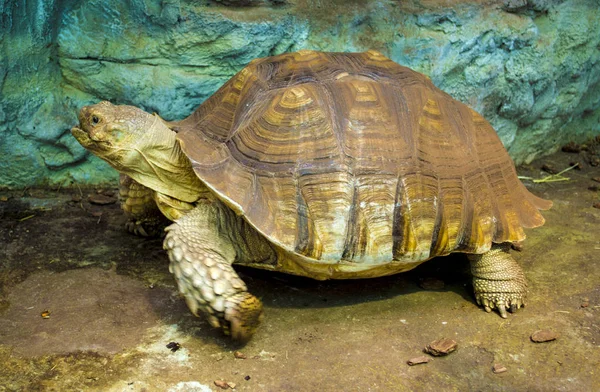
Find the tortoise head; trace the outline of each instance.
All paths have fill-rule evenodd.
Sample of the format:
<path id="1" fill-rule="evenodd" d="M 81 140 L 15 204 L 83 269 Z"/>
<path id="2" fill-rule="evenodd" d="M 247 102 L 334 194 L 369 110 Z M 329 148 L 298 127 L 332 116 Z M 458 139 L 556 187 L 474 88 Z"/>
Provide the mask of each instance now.
<path id="1" fill-rule="evenodd" d="M 79 113 L 79 125 L 72 128 L 71 132 L 81 145 L 109 163 L 117 169 L 121 170 L 131 164 L 141 152 L 150 148 L 158 135 L 166 131 L 171 132 L 157 115 L 152 115 L 136 107 L 123 105 L 114 105 L 106 101 L 83 107 Z"/>
<path id="2" fill-rule="evenodd" d="M 72 128 L 71 132 L 81 145 L 107 162 L 120 172 L 129 176 L 142 185 L 174 198 L 188 202 L 196 201 L 203 188 L 187 157 L 182 151 L 174 133 L 158 115 L 153 115 L 133 106 L 113 105 L 108 102 L 101 102 L 94 105 L 83 107 L 79 114 L 79 125 Z"/>

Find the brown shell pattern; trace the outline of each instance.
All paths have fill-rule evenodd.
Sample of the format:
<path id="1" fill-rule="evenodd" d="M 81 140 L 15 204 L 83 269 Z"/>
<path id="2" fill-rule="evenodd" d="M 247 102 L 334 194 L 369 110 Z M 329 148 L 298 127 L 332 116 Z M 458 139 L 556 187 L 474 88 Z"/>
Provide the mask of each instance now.
<path id="1" fill-rule="evenodd" d="M 489 250 L 491 244 L 525 239 L 523 228 L 541 226 L 545 221 L 537 209 L 548 209 L 552 203 L 532 195 L 518 179 L 513 163 L 490 124 L 477 113 L 435 87 L 427 77 L 395 63 L 378 52 L 354 53 L 329 53 L 302 51 L 252 61 L 187 118 L 173 124 L 183 148 L 199 177 L 222 199 L 271 241 L 287 250 L 318 260 L 366 263 L 386 263 L 393 260 L 417 262 L 452 252 L 480 253 Z"/>

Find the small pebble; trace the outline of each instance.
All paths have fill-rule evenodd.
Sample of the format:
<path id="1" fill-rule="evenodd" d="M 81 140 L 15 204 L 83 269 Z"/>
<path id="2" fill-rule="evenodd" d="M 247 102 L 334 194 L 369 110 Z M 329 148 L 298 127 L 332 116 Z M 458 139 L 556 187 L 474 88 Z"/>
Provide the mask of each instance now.
<path id="1" fill-rule="evenodd" d="M 165 346 L 169 349 L 173 352 L 174 352 L 178 351 L 181 347 L 181 345 L 177 342 L 170 342 Z"/>
<path id="2" fill-rule="evenodd" d="M 532 342 L 538 343 L 547 342 L 555 340 L 559 337 L 559 334 L 555 332 L 548 330 L 538 330 L 532 334 L 530 338 Z"/>
<path id="3" fill-rule="evenodd" d="M 82 199 L 81 195 L 77 194 L 75 194 L 71 196 L 71 201 L 76 202 L 80 202 Z"/>
<path id="4" fill-rule="evenodd" d="M 597 202 L 593 204 L 592 207 L 595 208 L 600 209 L 600 202 Z"/>
<path id="5" fill-rule="evenodd" d="M 227 386 L 232 389 L 235 389 L 236 385 L 235 383 L 231 382 L 227 382 Z"/>
<path id="6" fill-rule="evenodd" d="M 524 164 L 526 163 L 519 165 L 521 169 L 528 171 L 531 171 L 535 170 L 534 166 L 533 166 L 530 164 Z"/>
<path id="7" fill-rule="evenodd" d="M 214 380 L 214 385 L 222 389 L 229 389 L 230 387 L 226 381 L 222 380 Z"/>
<path id="8" fill-rule="evenodd" d="M 252 378 L 251 377 L 250 375 L 246 375 L 244 378 L 244 380 L 248 381 Z"/>
<path id="9" fill-rule="evenodd" d="M 49 319 L 50 317 L 51 312 L 48 310 L 43 310 L 45 311 L 41 312 L 41 317 L 44 319 Z"/>
<path id="10" fill-rule="evenodd" d="M 245 354 L 239 351 L 235 351 L 234 353 L 234 357 L 237 359 L 245 359 L 248 357 Z"/>
<path id="11" fill-rule="evenodd" d="M 600 177 L 595 177 L 591 178 L 593 181 L 598 182 L 600 183 Z"/>
<path id="12" fill-rule="evenodd" d="M 93 194 L 88 197 L 88 201 L 93 204 L 100 205 L 106 205 L 115 203 L 118 200 L 114 197 L 112 197 L 106 196 L 102 194 Z"/>
<path id="13" fill-rule="evenodd" d="M 6 196 L 0 196 L 0 201 L 2 202 L 6 202 L 8 201 L 8 197 Z"/>
<path id="14" fill-rule="evenodd" d="M 592 185 L 588 187 L 588 190 L 596 192 L 594 191 L 596 191 L 600 190 L 600 186 L 596 185 Z"/>
<path id="15" fill-rule="evenodd" d="M 541 168 L 544 171 L 550 174 L 557 174 L 559 171 L 553 166 L 549 164 L 543 164 Z"/>
<path id="16" fill-rule="evenodd" d="M 419 285 L 419 286 L 424 289 L 429 290 L 440 290 L 444 288 L 445 284 L 442 280 L 434 278 L 426 278 L 422 280 L 421 281 Z"/>
<path id="17" fill-rule="evenodd" d="M 444 356 L 456 350 L 457 346 L 457 342 L 451 339 L 444 338 L 431 342 L 423 351 L 434 356 Z"/>
<path id="18" fill-rule="evenodd" d="M 580 306 L 583 308 L 585 308 L 589 307 L 589 298 L 582 298 L 582 301 Z"/>
<path id="19" fill-rule="evenodd" d="M 224 359 L 225 358 L 223 354 L 221 353 L 217 354 L 212 354 L 211 357 L 215 358 L 216 361 L 220 361 Z"/>
<path id="20" fill-rule="evenodd" d="M 494 364 L 492 368 L 493 373 L 497 374 L 506 372 L 507 370 L 508 369 L 504 366 L 500 364 Z"/>
<path id="21" fill-rule="evenodd" d="M 414 366 L 416 365 L 430 362 L 432 360 L 430 357 L 424 356 L 420 356 L 418 357 L 412 358 L 407 361 L 407 364 L 410 366 Z"/>
<path id="22" fill-rule="evenodd" d="M 570 142 L 568 143 L 562 147 L 562 151 L 564 152 L 573 153 L 579 153 L 581 150 L 581 146 L 578 144 L 574 142 Z"/>

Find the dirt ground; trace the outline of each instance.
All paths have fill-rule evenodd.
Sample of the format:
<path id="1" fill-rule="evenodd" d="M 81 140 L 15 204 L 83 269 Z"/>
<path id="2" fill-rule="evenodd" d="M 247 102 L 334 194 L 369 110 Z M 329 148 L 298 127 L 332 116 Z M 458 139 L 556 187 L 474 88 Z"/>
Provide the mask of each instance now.
<path id="1" fill-rule="evenodd" d="M 528 231 L 528 239 L 515 255 L 527 274 L 530 289 L 527 306 L 505 320 L 494 313 L 488 314 L 474 303 L 467 258 L 456 254 L 430 261 L 408 273 L 379 279 L 324 282 L 249 269 L 238 269 L 251 291 L 265 302 L 265 319 L 257 334 L 246 346 L 237 347 L 206 322 L 190 314 L 177 292 L 160 239 L 142 239 L 125 232 L 124 219 L 117 204 L 91 205 L 87 195 L 113 202 L 112 190 L 102 190 L 104 199 L 94 189 L 40 190 L 0 193 L 0 391 L 220 391 L 214 381 L 223 380 L 240 391 L 600 391 L 600 209 L 592 206 L 600 201 L 600 154 L 584 151 L 558 153 L 519 169 L 520 175 L 538 179 L 549 175 L 540 168 L 560 171 L 579 161 L 581 168 L 563 173 L 570 181 L 541 183 L 524 180 L 533 192 L 554 202 L 552 210 L 545 212 L 546 226 Z M 425 364 L 409 367 L 406 360 L 423 355 L 422 349 L 433 340 L 449 337 L 459 343 L 456 351 Z M 556 340 L 540 344 L 530 341 L 532 332 L 549 329 L 559 335 Z M 507 369 L 499 375 L 491 371 L 494 364 Z M 181 346 L 175 352 L 166 347 L 174 341 Z M 236 350 L 242 351 L 246 359 L 234 356 Z"/>

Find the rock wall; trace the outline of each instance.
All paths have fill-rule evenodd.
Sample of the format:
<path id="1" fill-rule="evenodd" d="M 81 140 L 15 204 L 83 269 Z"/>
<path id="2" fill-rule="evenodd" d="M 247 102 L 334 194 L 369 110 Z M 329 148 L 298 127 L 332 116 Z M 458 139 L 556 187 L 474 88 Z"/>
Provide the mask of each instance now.
<path id="1" fill-rule="evenodd" d="M 373 48 L 382 52 L 398 62 L 429 75 L 436 85 L 473 107 L 491 121 L 517 164 L 551 152 L 568 140 L 580 140 L 600 132 L 600 0 L 505 0 L 501 1 L 421 0 L 404 1 L 288 0 L 220 0 L 7 0 L 0 2 L 0 187 L 67 186 L 74 183 L 97 184 L 115 181 L 116 172 L 80 147 L 70 134 L 79 106 L 102 100 L 136 105 L 171 120 L 186 116 L 251 59 L 305 48 L 332 51 L 362 51 Z"/>

